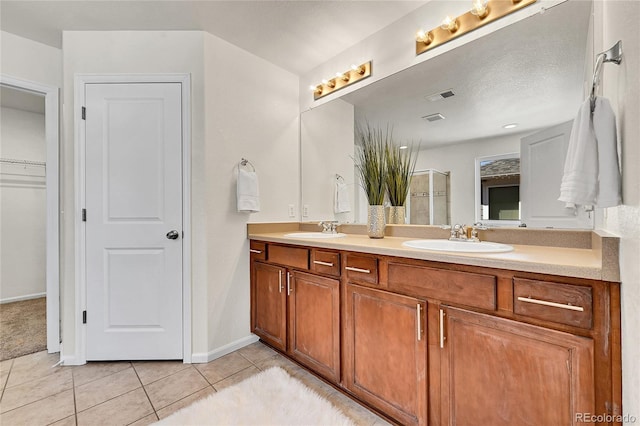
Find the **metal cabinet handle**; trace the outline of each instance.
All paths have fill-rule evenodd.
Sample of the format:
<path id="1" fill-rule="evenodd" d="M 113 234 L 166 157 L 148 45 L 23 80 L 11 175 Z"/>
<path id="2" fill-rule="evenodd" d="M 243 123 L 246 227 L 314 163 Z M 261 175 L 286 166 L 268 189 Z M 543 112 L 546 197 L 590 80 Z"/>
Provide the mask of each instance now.
<path id="1" fill-rule="evenodd" d="M 292 290 L 291 287 L 291 282 L 290 277 L 291 279 L 291 275 L 288 271 L 287 273 L 287 295 L 289 296 Z"/>
<path id="2" fill-rule="evenodd" d="M 584 308 L 580 306 L 577 306 L 541 300 L 528 297 L 517 297 L 518 301 L 535 304 L 553 307 L 570 310 L 582 312 L 584 311 Z"/>
<path id="3" fill-rule="evenodd" d="M 440 344 L 440 348 L 444 348 L 444 342 L 445 338 L 444 333 L 444 318 L 445 314 L 443 310 L 441 308 L 439 311 L 439 320 Z"/>
<path id="4" fill-rule="evenodd" d="M 261 250 L 251 249 L 250 248 L 250 253 L 261 254 L 262 252 Z"/>
<path id="5" fill-rule="evenodd" d="M 281 294 L 283 289 L 282 278 L 282 270 L 280 270 L 278 271 L 279 275 L 279 291 Z"/>
<path id="6" fill-rule="evenodd" d="M 422 330 L 421 311 L 422 306 L 418 303 L 416 306 L 416 310 L 417 332 L 417 341 L 421 341 Z"/>
<path id="7" fill-rule="evenodd" d="M 335 266 L 334 265 L 333 263 L 320 261 L 314 260 L 313 263 L 316 264 L 331 267 Z"/>
<path id="8" fill-rule="evenodd" d="M 368 269 L 363 269 L 354 267 L 346 266 L 345 269 L 349 271 L 364 273 L 370 274 L 372 272 Z"/>

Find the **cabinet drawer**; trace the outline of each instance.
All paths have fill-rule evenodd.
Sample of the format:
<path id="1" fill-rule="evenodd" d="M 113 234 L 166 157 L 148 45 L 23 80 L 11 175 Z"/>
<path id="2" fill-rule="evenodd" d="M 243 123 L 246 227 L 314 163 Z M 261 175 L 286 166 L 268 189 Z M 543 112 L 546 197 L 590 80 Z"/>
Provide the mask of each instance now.
<path id="1" fill-rule="evenodd" d="M 266 243 L 255 241 L 250 241 L 250 258 L 253 260 L 266 260 Z"/>
<path id="2" fill-rule="evenodd" d="M 339 253 L 319 250 L 313 250 L 311 254 L 311 270 L 317 273 L 335 276 L 340 276 L 340 257 Z"/>
<path id="3" fill-rule="evenodd" d="M 347 278 L 351 281 L 362 282 L 377 284 L 378 280 L 378 262 L 377 258 L 369 256 L 353 254 L 349 253 L 345 255 L 345 266 L 344 266 Z"/>
<path id="4" fill-rule="evenodd" d="M 269 244 L 268 249 L 268 261 L 274 263 L 301 269 L 309 269 L 309 250 L 305 248 L 291 247 L 282 246 Z"/>
<path id="5" fill-rule="evenodd" d="M 478 308 L 492 310 L 496 310 L 496 276 L 446 270 L 419 266 L 394 263 L 388 263 L 388 290 L 394 290 L 418 296 L 436 299 L 445 302 L 455 303 Z"/>
<path id="6" fill-rule="evenodd" d="M 590 287 L 517 278 L 513 278 L 514 300 L 514 313 L 544 320 L 588 329 L 592 327 L 592 288 Z"/>

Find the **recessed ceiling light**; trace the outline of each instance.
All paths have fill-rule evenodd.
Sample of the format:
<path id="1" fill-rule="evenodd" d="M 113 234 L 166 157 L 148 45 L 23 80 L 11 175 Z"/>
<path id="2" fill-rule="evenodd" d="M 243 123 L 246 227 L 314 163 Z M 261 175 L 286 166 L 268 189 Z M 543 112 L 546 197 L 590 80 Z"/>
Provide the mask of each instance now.
<path id="1" fill-rule="evenodd" d="M 511 129 L 516 127 L 519 125 L 516 123 L 510 123 L 512 124 L 507 124 L 502 127 L 505 129 Z"/>
<path id="2" fill-rule="evenodd" d="M 398 149 L 403 150 L 408 148 L 408 146 L 404 145 L 401 146 L 400 145 Z"/>

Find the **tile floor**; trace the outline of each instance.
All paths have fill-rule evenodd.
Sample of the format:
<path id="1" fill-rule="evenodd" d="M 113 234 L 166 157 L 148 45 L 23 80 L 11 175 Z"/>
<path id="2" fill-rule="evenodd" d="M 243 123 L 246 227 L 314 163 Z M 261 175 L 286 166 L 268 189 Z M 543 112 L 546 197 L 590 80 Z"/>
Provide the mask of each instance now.
<path id="1" fill-rule="evenodd" d="M 148 425 L 197 400 L 238 382 L 272 366 L 280 366 L 302 382 L 326 398 L 339 408 L 358 425 L 388 425 L 387 422 L 260 342 L 257 342 L 206 364 L 184 364 L 178 361 L 110 362 L 92 362 L 82 366 L 64 367 L 51 367 L 59 361 L 59 355 L 42 352 L 0 362 L 0 424 L 8 426 L 26 425 L 30 426 L 45 425 L 67 426 L 80 425 Z"/>

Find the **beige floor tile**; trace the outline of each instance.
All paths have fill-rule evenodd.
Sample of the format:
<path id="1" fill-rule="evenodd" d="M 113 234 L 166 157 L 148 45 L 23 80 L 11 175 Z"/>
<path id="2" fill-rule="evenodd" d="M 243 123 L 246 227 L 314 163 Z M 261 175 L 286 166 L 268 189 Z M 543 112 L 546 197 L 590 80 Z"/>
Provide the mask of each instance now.
<path id="1" fill-rule="evenodd" d="M 134 362 L 133 365 L 143 385 L 146 385 L 175 373 L 189 367 L 189 364 L 185 364 L 181 361 L 142 361 L 138 362 Z"/>
<path id="2" fill-rule="evenodd" d="M 7 359 L 9 360 L 0 361 L 0 374 L 7 374 L 9 371 L 13 363 L 13 359 Z"/>
<path id="3" fill-rule="evenodd" d="M 47 425 L 70 416 L 74 414 L 73 390 L 68 390 L 57 394 L 10 411 L 0 415 L 0 424 L 5 425 L 17 426 L 24 425 L 30 426 L 39 425 Z"/>
<path id="4" fill-rule="evenodd" d="M 154 413 L 151 414 L 140 419 L 130 424 L 129 426 L 147 426 L 152 424 L 158 421 L 158 416 Z"/>
<path id="5" fill-rule="evenodd" d="M 209 383 L 213 384 L 253 365 L 251 363 L 237 352 L 233 352 L 206 364 L 195 364 L 196 368 L 205 376 Z"/>
<path id="6" fill-rule="evenodd" d="M 190 405 L 197 401 L 207 397 L 215 393 L 215 389 L 211 386 L 209 386 L 191 395 L 165 407 L 157 412 L 158 417 L 161 419 L 166 417 L 181 409 Z"/>
<path id="7" fill-rule="evenodd" d="M 335 394 L 331 395 L 327 398 L 333 405 L 354 421 L 357 425 L 372 425 L 379 421 L 385 421 L 380 417 L 366 408 L 340 392 L 336 392 Z"/>
<path id="8" fill-rule="evenodd" d="M 148 395 L 156 411 L 161 409 L 194 393 L 209 386 L 209 384 L 195 368 L 191 366 L 183 370 L 145 386 Z"/>
<path id="9" fill-rule="evenodd" d="M 141 387 L 141 383 L 132 367 L 103 378 L 88 383 L 75 388 L 76 402 L 76 408 L 78 412 L 82 411 L 108 400 Z"/>
<path id="10" fill-rule="evenodd" d="M 74 386 L 77 387 L 90 382 L 110 375 L 122 371 L 131 366 L 131 362 L 88 362 L 87 364 L 75 367 L 68 367 L 73 369 Z"/>
<path id="11" fill-rule="evenodd" d="M 50 426 L 76 426 L 76 416 L 72 415 L 49 425 Z"/>
<path id="12" fill-rule="evenodd" d="M 44 351 L 20 357 L 15 359 L 11 368 L 11 373 L 7 383 L 7 387 L 15 386 L 29 381 L 47 376 L 61 371 L 64 368 L 60 366 L 52 367 L 59 362 L 60 357 L 59 353 L 49 354 Z"/>
<path id="13" fill-rule="evenodd" d="M 66 370 L 52 375 L 37 379 L 6 389 L 0 402 L 0 412 L 6 412 L 22 406 L 45 398 L 73 387 L 71 370 Z"/>
<path id="14" fill-rule="evenodd" d="M 1 373 L 0 376 L 0 395 L 1 395 L 5 387 L 9 374 L 8 372 L 6 373 Z"/>
<path id="15" fill-rule="evenodd" d="M 218 391 L 238 383 L 261 372 L 257 367 L 251 366 L 229 377 L 214 384 L 214 388 Z"/>
<path id="16" fill-rule="evenodd" d="M 253 363 L 257 362 L 270 357 L 276 354 L 275 351 L 264 344 L 260 342 L 256 342 L 238 350 L 237 352 L 247 359 Z"/>
<path id="17" fill-rule="evenodd" d="M 92 426 L 107 424 L 111 426 L 122 425 L 127 425 L 137 421 L 153 413 L 153 409 L 143 389 L 140 388 L 117 397 L 78 413 L 77 416 L 78 425 L 81 426 L 85 425 Z"/>
<path id="18" fill-rule="evenodd" d="M 265 370 L 272 367 L 281 367 L 291 375 L 294 375 L 302 371 L 301 367 L 279 354 L 273 356 L 257 362 L 254 364 L 261 370 Z"/>

